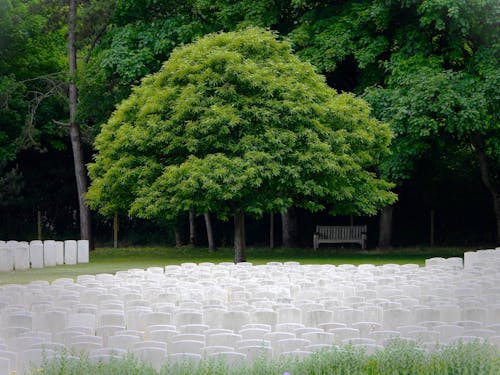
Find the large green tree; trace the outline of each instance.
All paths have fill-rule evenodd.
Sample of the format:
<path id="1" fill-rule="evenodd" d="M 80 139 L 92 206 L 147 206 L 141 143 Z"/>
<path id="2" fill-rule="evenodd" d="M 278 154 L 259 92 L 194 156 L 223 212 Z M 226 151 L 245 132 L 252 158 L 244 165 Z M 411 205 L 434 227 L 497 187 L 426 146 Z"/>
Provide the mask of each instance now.
<path id="1" fill-rule="evenodd" d="M 493 58 L 491 51 L 477 52 L 473 68 L 469 71 L 455 71 L 443 68 L 440 60 L 425 58 L 418 56 L 403 62 L 395 62 L 391 65 L 392 71 L 389 87 L 369 90 L 367 96 L 373 104 L 379 117 L 391 123 L 394 130 L 399 135 L 394 142 L 393 148 L 398 156 L 388 158 L 383 162 L 384 170 L 400 180 L 407 178 L 413 168 L 413 163 L 421 157 L 421 153 L 427 152 L 441 140 L 447 140 L 440 145 L 443 153 L 447 146 L 473 150 L 476 155 L 481 177 L 492 198 L 497 227 L 497 240 L 500 244 L 500 142 L 499 99 L 497 91 L 500 86 L 498 59 Z"/>
<path id="2" fill-rule="evenodd" d="M 19 150 L 34 146 L 44 147 L 40 144 L 42 135 L 57 138 L 58 132 L 54 130 L 50 112 L 59 115 L 61 100 L 60 94 L 64 90 L 60 80 L 61 72 L 64 68 L 64 33 L 50 28 L 50 21 L 48 15 L 37 10 L 34 3 L 17 0 L 1 0 L 0 5 L 0 157 L 0 162 L 12 161 Z"/>
<path id="3" fill-rule="evenodd" d="M 60 117 L 64 103 L 62 96 L 64 89 L 64 83 L 61 72 L 64 68 L 64 34 L 61 30 L 51 27 L 50 16 L 38 8 L 37 1 L 3 0 L 0 3 L 0 178 L 0 206 L 4 208 L 12 205 L 25 203 L 28 199 L 24 196 L 24 171 L 19 168 L 17 158 L 19 153 L 31 148 L 41 151 L 60 149 L 63 145 L 61 138 L 64 133 L 52 120 Z M 42 201 L 41 197 L 34 197 L 32 201 L 37 201 L 37 206 Z"/>
<path id="4" fill-rule="evenodd" d="M 92 181 L 87 197 L 88 202 L 103 213 L 126 209 L 133 215 L 146 218 L 173 218 L 193 208 L 197 213 L 214 212 L 221 218 L 234 217 L 235 262 L 245 261 L 244 214 L 259 216 L 268 211 L 283 211 L 293 205 L 311 210 L 323 209 L 328 203 L 334 213 L 374 214 L 381 207 L 396 200 L 390 191 L 390 184 L 376 177 L 372 170 L 386 153 L 391 136 L 387 126 L 370 116 L 370 109 L 364 101 L 349 94 L 339 94 L 328 86 L 310 64 L 302 62 L 294 56 L 289 43 L 278 41 L 273 33 L 257 28 L 250 28 L 243 31 L 208 35 L 189 45 L 175 50 L 159 72 L 145 78 L 128 99 L 122 102 L 96 139 L 97 156 L 89 168 Z"/>
<path id="5" fill-rule="evenodd" d="M 438 150 L 437 154 L 445 155 L 449 147 L 469 146 L 474 142 L 483 181 L 493 197 L 493 206 L 497 215 L 498 237 L 500 237 L 497 171 L 497 158 L 494 144 L 498 136 L 498 97 L 493 92 L 498 91 L 498 28 L 499 2 L 495 0 L 408 0 L 366 0 L 353 2 L 307 1 L 295 2 L 303 11 L 294 30 L 289 34 L 299 55 L 316 64 L 332 86 L 358 93 L 368 90 L 366 98 L 375 108 L 375 115 L 392 126 L 396 137 L 391 147 L 391 154 L 380 167 L 380 173 L 401 187 L 415 178 L 416 165 L 434 149 Z M 390 245 L 390 219 L 392 208 L 388 207 L 382 213 L 380 245 Z"/>

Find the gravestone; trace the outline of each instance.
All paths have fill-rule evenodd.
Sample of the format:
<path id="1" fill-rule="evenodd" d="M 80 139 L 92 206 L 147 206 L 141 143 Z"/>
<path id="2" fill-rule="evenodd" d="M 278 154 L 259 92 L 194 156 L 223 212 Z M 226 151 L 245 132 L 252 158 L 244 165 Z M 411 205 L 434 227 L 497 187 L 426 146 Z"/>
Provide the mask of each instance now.
<path id="1" fill-rule="evenodd" d="M 64 264 L 64 242 L 62 241 L 57 241 L 55 242 L 56 252 L 56 263 L 57 265 L 61 265 Z"/>
<path id="2" fill-rule="evenodd" d="M 29 247 L 30 258 L 31 268 L 38 269 L 43 268 L 43 257 L 44 259 L 43 245 L 42 241 L 36 240 L 30 242 Z"/>
<path id="3" fill-rule="evenodd" d="M 464 252 L 464 269 L 467 270 L 471 270 L 474 266 L 474 264 L 478 261 L 478 257 L 477 252 L 474 251 Z"/>
<path id="4" fill-rule="evenodd" d="M 71 264 L 73 265 L 77 263 L 77 242 L 74 240 L 66 240 L 64 243 L 64 263 L 67 264 Z"/>
<path id="5" fill-rule="evenodd" d="M 56 266 L 56 244 L 54 240 L 47 240 L 45 241 L 44 242 L 44 265 L 47 266 Z"/>
<path id="6" fill-rule="evenodd" d="M 14 265 L 14 269 L 17 270 L 26 270 L 30 268 L 30 258 L 29 245 L 24 243 L 19 243 L 17 246 L 13 247 Z"/>
<path id="7" fill-rule="evenodd" d="M 56 263 L 58 266 L 62 264 L 64 264 L 64 242 L 62 241 L 56 241 Z"/>
<path id="8" fill-rule="evenodd" d="M 80 263 L 89 263 L 89 241 L 87 240 L 78 240 L 77 243 L 77 262 Z"/>
<path id="9" fill-rule="evenodd" d="M 1 248 L 0 249 L 0 272 L 8 272 L 13 270 L 14 263 L 13 260 L 12 248 L 8 247 L 3 247 Z"/>

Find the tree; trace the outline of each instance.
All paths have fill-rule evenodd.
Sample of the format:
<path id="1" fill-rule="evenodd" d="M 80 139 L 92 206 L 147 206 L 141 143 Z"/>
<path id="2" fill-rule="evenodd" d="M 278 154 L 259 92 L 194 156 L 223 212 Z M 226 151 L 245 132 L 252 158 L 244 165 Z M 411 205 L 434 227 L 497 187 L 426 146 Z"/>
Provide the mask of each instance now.
<path id="1" fill-rule="evenodd" d="M 83 156 L 80 128 L 76 121 L 77 101 L 77 89 L 75 81 L 77 70 L 77 61 L 75 41 L 76 14 L 77 0 L 70 0 L 69 9 L 68 47 L 69 71 L 69 93 L 68 97 L 69 101 L 69 120 L 70 136 L 73 153 L 75 175 L 78 195 L 80 222 L 80 235 L 82 239 L 90 240 L 92 248 L 91 221 L 90 211 L 84 200 L 84 195 L 87 190 L 87 178 Z"/>
<path id="2" fill-rule="evenodd" d="M 415 153 L 430 149 L 432 144 L 444 139 L 475 151 L 483 183 L 491 194 L 497 227 L 497 240 L 500 244 L 500 163 L 500 143 L 499 98 L 495 91 L 499 86 L 499 67 L 498 62 L 491 50 L 477 53 L 476 60 L 471 63 L 470 71 L 454 71 L 443 68 L 441 60 L 418 56 L 402 61 L 395 60 L 391 65 L 391 77 L 388 81 L 388 87 L 369 90 L 368 97 L 373 104 L 379 117 L 391 123 L 392 127 L 399 136 L 395 141 L 393 146 L 398 152 L 397 158 L 387 158 L 383 164 L 384 169 L 393 175 L 402 178 L 412 169 Z M 408 148 L 408 142 L 414 146 Z M 407 157 L 403 164 L 403 156 Z"/>
<path id="3" fill-rule="evenodd" d="M 61 134 L 53 129 L 51 115 L 60 113 L 59 101 L 63 86 L 58 80 L 61 76 L 63 65 L 61 59 L 64 53 L 63 36 L 59 30 L 52 30 L 48 28 L 49 21 L 47 15 L 36 11 L 34 2 L 27 2 L 16 0 L 0 2 L 0 78 L 0 162 L 8 162 L 14 160 L 18 151 L 34 146 L 42 150 L 47 144 L 41 145 L 41 137 L 55 141 Z"/>
<path id="4" fill-rule="evenodd" d="M 73 197 L 71 189 L 66 189 L 65 174 L 55 172 L 68 171 L 63 160 L 57 163 L 44 163 L 54 152 L 62 156 L 66 145 L 67 133 L 64 128 L 54 124 L 54 119 L 60 119 L 67 115 L 66 91 L 67 87 L 64 73 L 66 60 L 65 32 L 52 23 L 51 15 L 38 1 L 0 0 L 0 74 L 0 202 L 1 215 L 10 219 L 3 221 L 0 230 L 10 238 L 17 236 L 27 238 L 33 235 L 33 211 L 41 210 L 52 229 L 57 215 L 64 216 L 65 224 L 71 226 L 70 216 L 74 207 L 65 201 L 66 196 Z M 51 193 L 57 189 L 57 201 L 52 200 Z M 32 157 L 35 162 L 31 163 L 25 162 Z M 59 234 L 65 230 L 58 226 Z"/>
<path id="5" fill-rule="evenodd" d="M 289 34 L 299 55 L 315 64 L 326 77 L 333 87 L 362 94 L 368 87 L 366 98 L 375 108 L 375 115 L 393 126 L 396 137 L 391 147 L 391 154 L 379 171 L 383 177 L 395 182 L 399 189 L 415 177 L 415 166 L 431 150 L 447 143 L 438 138 L 446 136 L 444 132 L 428 132 L 431 124 L 442 121 L 440 117 L 434 117 L 429 111 L 419 119 L 423 121 L 417 124 L 417 117 L 424 112 L 413 112 L 418 105 L 417 100 L 430 100 L 430 102 L 419 102 L 421 106 L 436 104 L 432 95 L 414 95 L 407 81 L 419 75 L 413 69 L 437 64 L 443 75 L 453 74 L 455 83 L 462 78 L 479 82 L 484 81 L 486 69 L 474 69 L 478 56 L 489 50 L 498 59 L 498 22 L 499 2 L 494 0 L 445 0 L 441 1 L 407 0 L 365 0 L 353 2 L 327 2 L 307 1 L 295 2 L 303 11 L 294 30 Z M 393 207 L 386 207 L 381 213 L 379 245 L 385 246 L 390 245 L 390 226 Z M 399 96 L 377 90 L 377 96 L 370 86 L 397 90 L 402 81 L 405 88 L 398 93 L 408 95 L 406 103 Z M 448 128 L 447 141 L 454 140 L 456 147 L 464 138 L 459 129 Z M 446 123 L 453 122 L 452 113 L 456 109 L 462 112 L 461 105 L 449 108 Z M 423 70 L 419 77 L 433 80 L 437 76 Z M 407 110 L 405 119 L 414 123 L 405 125 L 402 118 L 394 118 L 403 116 Z M 488 157 L 489 165 L 495 165 L 491 151 Z M 464 81 L 461 88 L 456 85 L 454 89 L 469 89 Z M 490 128 L 491 120 L 485 118 L 484 126 Z M 495 113 L 495 108 L 489 108 L 490 116 Z M 439 152 L 446 153 L 449 144 Z M 491 183 L 485 183 L 491 192 Z M 426 124 L 424 118 L 433 120 Z M 492 58 L 493 67 L 498 66 Z M 384 115 L 378 110 L 383 107 Z M 465 121 L 463 127 L 468 127 Z"/>
<path id="6" fill-rule="evenodd" d="M 76 12 L 80 2 L 72 0 L 70 8 L 72 17 L 68 26 L 68 1 L 28 1 L 10 0 L 0 2 L 0 72 L 0 163 L 6 160 L 10 162 L 3 170 L 7 171 L 18 162 L 18 156 L 32 147 L 45 156 L 52 152 L 60 152 L 68 146 L 67 136 L 69 131 L 75 158 L 74 166 L 79 194 L 80 211 L 83 212 L 80 224 L 82 238 L 90 238 L 90 212 L 84 205 L 82 191 L 86 190 L 87 177 L 81 147 L 80 130 L 76 120 L 77 91 L 75 86 L 76 74 Z M 40 196 L 25 197 L 24 202 L 34 201 L 38 209 L 44 199 Z M 59 202 L 46 202 L 47 206 L 57 207 Z M 28 184 L 24 184 L 23 196 L 28 194 Z M 23 176 L 29 176 L 31 171 L 21 171 Z M 34 173 L 43 178 L 44 173 Z M 52 169 L 44 175 L 51 175 Z M 71 39 L 68 48 L 67 39 Z M 46 193 L 43 198 L 48 198 Z"/>
<path id="7" fill-rule="evenodd" d="M 313 210 L 324 209 L 326 201 L 331 204 L 333 213 L 345 212 L 373 214 L 382 206 L 394 201 L 395 197 L 389 190 L 391 185 L 369 171 L 387 151 L 391 136 L 387 126 L 370 117 L 369 108 L 364 101 L 347 94 L 339 95 L 328 87 L 310 64 L 301 62 L 292 54 L 290 43 L 277 41 L 275 34 L 256 28 L 250 28 L 240 32 L 211 34 L 190 45 L 175 50 L 159 72 L 145 78 L 128 99 L 122 102 L 96 139 L 97 154 L 89 169 L 92 182 L 87 197 L 89 204 L 103 212 L 127 206 L 131 215 L 147 218 L 173 218 L 193 208 L 197 213 L 214 212 L 221 218 L 234 217 L 235 262 L 245 261 L 244 214 L 260 216 L 269 211 L 284 211 L 293 205 Z"/>

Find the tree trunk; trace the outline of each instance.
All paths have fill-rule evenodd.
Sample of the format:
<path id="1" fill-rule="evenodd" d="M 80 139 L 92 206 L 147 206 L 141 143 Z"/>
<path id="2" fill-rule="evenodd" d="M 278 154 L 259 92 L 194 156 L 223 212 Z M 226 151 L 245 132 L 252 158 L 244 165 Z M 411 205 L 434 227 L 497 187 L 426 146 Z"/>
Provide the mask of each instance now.
<path id="1" fill-rule="evenodd" d="M 216 250 L 215 245 L 212 227 L 210 213 L 205 211 L 204 216 L 205 221 L 207 236 L 209 252 L 213 252 Z"/>
<path id="2" fill-rule="evenodd" d="M 431 209 L 430 212 L 430 246 L 433 247 L 435 243 L 435 213 L 434 209 Z"/>
<path id="3" fill-rule="evenodd" d="M 91 221 L 90 212 L 84 200 L 84 196 L 87 191 L 87 176 L 83 159 L 83 155 L 80 132 L 79 126 L 76 121 L 77 99 L 77 88 L 75 82 L 75 78 L 77 70 L 76 57 L 75 36 L 76 14 L 76 0 L 70 0 L 69 9 L 68 51 L 69 63 L 69 100 L 70 130 L 70 136 L 73 153 L 74 165 L 77 188 L 79 206 L 80 222 L 80 238 L 89 240 L 90 248 L 94 248 L 91 233 Z"/>
<path id="4" fill-rule="evenodd" d="M 500 194 L 496 194 L 493 198 L 494 204 L 494 210 L 496 218 L 497 234 L 497 245 L 500 246 Z"/>
<path id="5" fill-rule="evenodd" d="M 392 232 L 392 227 L 393 211 L 394 205 L 388 205 L 382 209 L 380 216 L 379 236 L 378 247 L 381 248 L 391 248 Z"/>
<path id="6" fill-rule="evenodd" d="M 496 219 L 497 239 L 497 245 L 500 245 L 500 187 L 495 185 L 492 177 L 490 163 L 486 154 L 484 140 L 479 133 L 471 137 L 472 144 L 476 152 L 479 162 L 482 181 L 491 195 L 493 200 L 493 207 Z"/>
<path id="7" fill-rule="evenodd" d="M 288 248 L 298 247 L 298 240 L 297 242 L 298 235 L 297 230 L 298 232 L 297 218 L 296 211 L 294 207 L 290 207 L 286 212 L 281 212 L 282 222 L 282 246 Z"/>
<path id="8" fill-rule="evenodd" d="M 196 224 L 196 217 L 195 210 L 190 208 L 189 213 L 189 245 L 194 246 L 195 246 L 197 241 Z"/>
<path id="9" fill-rule="evenodd" d="M 37 238 L 38 240 L 42 240 L 42 224 L 41 217 L 41 213 L 38 209 L 37 214 Z"/>
<path id="10" fill-rule="evenodd" d="M 118 248 L 118 234 L 119 228 L 118 217 L 118 213 L 115 213 L 113 223 L 113 246 L 114 248 Z"/>
<path id="11" fill-rule="evenodd" d="M 246 261 L 246 257 L 245 250 L 246 252 L 245 229 L 245 222 L 244 211 L 238 210 L 234 215 L 234 244 L 235 258 L 234 262 L 237 263 Z"/>
<path id="12" fill-rule="evenodd" d="M 175 245 L 178 249 L 179 248 L 183 246 L 182 238 L 177 224 L 176 226 L 175 224 L 174 229 Z"/>
<path id="13" fill-rule="evenodd" d="M 274 248 L 274 213 L 271 212 L 270 215 L 270 247 L 271 249 Z"/>

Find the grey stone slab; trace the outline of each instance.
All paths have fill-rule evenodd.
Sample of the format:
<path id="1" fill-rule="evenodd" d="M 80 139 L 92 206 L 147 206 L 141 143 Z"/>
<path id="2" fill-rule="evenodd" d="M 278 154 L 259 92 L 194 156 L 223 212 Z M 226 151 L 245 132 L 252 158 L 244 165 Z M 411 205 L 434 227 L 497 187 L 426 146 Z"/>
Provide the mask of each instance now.
<path id="1" fill-rule="evenodd" d="M 34 240 L 36 241 L 31 241 L 29 246 L 30 258 L 31 268 L 38 269 L 43 268 L 43 260 L 44 256 L 43 251 L 43 243 L 42 241 Z"/>
<path id="2" fill-rule="evenodd" d="M 57 241 L 55 242 L 56 250 L 56 264 L 59 265 L 65 264 L 64 263 L 64 242 L 62 241 Z"/>
<path id="3" fill-rule="evenodd" d="M 44 241 L 44 265 L 48 267 L 55 266 L 56 266 L 56 244 L 54 240 L 48 240 Z"/>
<path id="4" fill-rule="evenodd" d="M 77 263 L 89 263 L 89 241 L 87 240 L 78 240 L 77 243 Z"/>
<path id="5" fill-rule="evenodd" d="M 73 240 L 66 240 L 64 243 L 64 263 L 67 264 L 76 264 L 77 262 L 77 241 Z"/>
<path id="6" fill-rule="evenodd" d="M 6 248 L 0 248 L 0 272 L 8 272 L 13 270 L 14 263 L 13 259 L 13 255 L 12 248 L 8 247 L 4 247 Z"/>
<path id="7" fill-rule="evenodd" d="M 14 261 L 14 269 L 17 270 L 26 270 L 30 268 L 30 256 L 29 245 L 24 243 L 19 243 L 16 247 L 12 247 L 13 251 Z"/>

